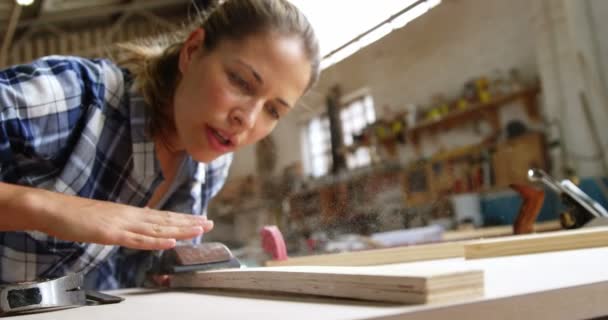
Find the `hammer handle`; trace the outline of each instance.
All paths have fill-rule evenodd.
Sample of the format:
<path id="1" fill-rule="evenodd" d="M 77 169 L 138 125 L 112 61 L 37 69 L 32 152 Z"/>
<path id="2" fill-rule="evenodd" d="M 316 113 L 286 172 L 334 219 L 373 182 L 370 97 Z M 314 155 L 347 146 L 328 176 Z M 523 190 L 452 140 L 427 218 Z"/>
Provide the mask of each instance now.
<path id="1" fill-rule="evenodd" d="M 534 232 L 534 224 L 543 205 L 545 194 L 544 190 L 540 190 L 529 186 L 518 184 L 511 184 L 510 187 L 518 192 L 523 199 L 523 202 L 515 222 L 513 226 L 514 234 L 525 234 Z"/>

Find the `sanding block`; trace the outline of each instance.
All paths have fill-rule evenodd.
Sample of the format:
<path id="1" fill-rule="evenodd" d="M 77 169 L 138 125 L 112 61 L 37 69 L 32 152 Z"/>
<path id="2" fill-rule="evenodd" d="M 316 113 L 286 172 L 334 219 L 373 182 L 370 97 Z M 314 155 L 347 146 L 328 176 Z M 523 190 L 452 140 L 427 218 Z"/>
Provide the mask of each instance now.
<path id="1" fill-rule="evenodd" d="M 187 272 L 192 272 L 232 268 L 241 268 L 241 263 L 224 244 L 217 242 L 210 242 L 193 245 L 181 245 L 165 251 L 161 255 L 158 274 L 173 274 Z"/>

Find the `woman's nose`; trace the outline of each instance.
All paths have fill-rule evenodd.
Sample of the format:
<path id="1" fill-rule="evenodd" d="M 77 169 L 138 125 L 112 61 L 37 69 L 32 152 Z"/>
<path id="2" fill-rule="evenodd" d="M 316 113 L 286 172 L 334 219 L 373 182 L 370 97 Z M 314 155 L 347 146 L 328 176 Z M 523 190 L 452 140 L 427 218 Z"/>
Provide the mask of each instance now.
<path id="1" fill-rule="evenodd" d="M 231 125 L 237 127 L 242 130 L 245 130 L 253 128 L 261 109 L 261 103 L 257 103 L 242 107 L 237 107 L 232 109 L 229 115 L 229 118 Z"/>

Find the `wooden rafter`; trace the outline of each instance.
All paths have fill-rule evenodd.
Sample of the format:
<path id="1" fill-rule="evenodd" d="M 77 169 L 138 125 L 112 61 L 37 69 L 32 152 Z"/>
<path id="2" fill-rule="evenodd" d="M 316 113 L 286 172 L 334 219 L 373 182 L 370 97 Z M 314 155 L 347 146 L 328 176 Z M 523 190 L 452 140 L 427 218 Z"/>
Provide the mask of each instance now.
<path id="1" fill-rule="evenodd" d="M 169 21 L 168 20 L 158 16 L 149 11 L 145 10 L 140 10 L 135 13 L 145 18 L 149 21 L 160 26 L 168 29 L 171 30 L 177 29 L 178 27 L 177 25 Z"/>
<path id="2" fill-rule="evenodd" d="M 5 31 L 4 39 L 2 43 L 2 46 L 0 50 L 0 66 L 4 66 L 6 64 L 9 48 L 13 38 L 22 9 L 20 5 L 15 2 L 13 8 L 9 22 Z"/>
<path id="3" fill-rule="evenodd" d="M 109 32 L 106 36 L 106 41 L 109 43 L 113 42 L 114 35 L 116 34 L 127 20 L 127 19 L 133 15 L 133 11 L 128 11 L 124 13 L 113 23 L 113 25 L 109 28 Z"/>
<path id="4" fill-rule="evenodd" d="M 31 19 L 24 19 L 17 24 L 17 28 L 22 28 L 60 22 L 65 21 L 106 16 L 118 13 L 135 12 L 135 11 L 148 10 L 170 6 L 172 5 L 185 4 L 189 3 L 189 0 L 149 0 L 145 1 L 139 1 L 116 5 L 98 7 L 93 10 L 70 10 L 55 14 L 47 14 L 37 18 Z"/>

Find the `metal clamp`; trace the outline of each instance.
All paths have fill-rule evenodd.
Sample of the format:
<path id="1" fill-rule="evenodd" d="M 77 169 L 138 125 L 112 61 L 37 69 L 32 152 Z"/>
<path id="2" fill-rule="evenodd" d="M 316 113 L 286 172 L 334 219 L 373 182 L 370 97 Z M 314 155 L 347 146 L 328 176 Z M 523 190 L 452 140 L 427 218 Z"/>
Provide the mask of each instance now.
<path id="1" fill-rule="evenodd" d="M 34 282 L 28 282 L 6 285 L 0 285 L 0 316 L 24 313 L 31 313 L 83 306 L 89 304 L 95 304 L 116 303 L 125 299 L 92 291 L 87 291 L 81 288 L 84 281 L 83 275 L 79 273 L 73 273 L 59 278 Z"/>
<path id="2" fill-rule="evenodd" d="M 573 183 L 569 180 L 558 181 L 542 170 L 538 169 L 530 169 L 528 172 L 528 179 L 533 182 L 541 182 L 559 195 L 567 210 L 560 214 L 560 218 L 562 226 L 567 229 L 592 226 L 604 225 L 608 225 L 608 212 L 601 204 L 594 200 Z"/>

